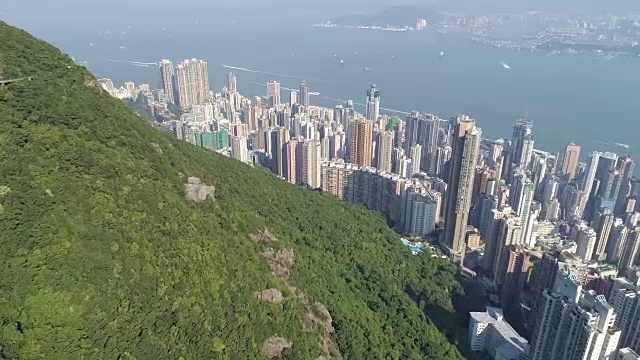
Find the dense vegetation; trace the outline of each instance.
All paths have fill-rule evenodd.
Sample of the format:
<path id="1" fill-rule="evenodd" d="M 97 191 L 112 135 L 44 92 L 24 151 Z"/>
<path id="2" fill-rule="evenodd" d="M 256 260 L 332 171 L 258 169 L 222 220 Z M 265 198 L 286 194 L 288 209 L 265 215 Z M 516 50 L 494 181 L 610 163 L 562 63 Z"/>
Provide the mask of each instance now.
<path id="1" fill-rule="evenodd" d="M 266 339 L 277 334 L 294 344 L 282 356 L 291 359 L 313 359 L 323 354 L 322 329 L 305 326 L 306 302 L 325 304 L 333 319 L 333 336 L 343 357 L 349 359 L 457 359 L 462 357 L 425 315 L 423 309 L 436 308 L 452 311 L 451 297 L 460 291 L 452 264 L 427 256 L 411 256 L 381 216 L 358 206 L 349 206 L 328 195 L 296 188 L 263 171 L 171 138 L 101 90 L 90 73 L 51 46 L 0 21 L 0 76 L 6 79 L 27 75 L 33 78 L 0 89 L 0 317 L 0 359 L 264 359 L 263 344 Z M 295 260 L 290 279 L 274 276 L 262 253 L 269 248 L 294 250 Z M 215 199 L 193 204 L 185 199 L 185 183 L 190 175 L 216 187 Z M 260 301 L 254 293 L 269 288 L 281 289 L 286 299 L 281 305 Z M 275 242 L 256 244 L 249 236 L 267 228 L 279 239 Z"/>

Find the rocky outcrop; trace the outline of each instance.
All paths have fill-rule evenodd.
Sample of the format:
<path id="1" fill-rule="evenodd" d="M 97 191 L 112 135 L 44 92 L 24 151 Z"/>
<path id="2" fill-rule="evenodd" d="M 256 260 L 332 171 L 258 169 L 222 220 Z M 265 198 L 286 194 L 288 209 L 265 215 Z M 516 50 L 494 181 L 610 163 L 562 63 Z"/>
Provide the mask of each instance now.
<path id="1" fill-rule="evenodd" d="M 269 263 L 272 273 L 278 278 L 286 282 L 290 279 L 292 267 L 293 267 L 295 258 L 294 253 L 292 249 L 282 249 L 277 251 L 277 253 L 274 249 L 270 248 L 261 254 L 266 258 Z"/>
<path id="2" fill-rule="evenodd" d="M 255 233 L 250 235 L 251 240 L 255 243 L 262 243 L 277 242 L 278 240 L 269 230 L 265 228 L 264 230 L 258 231 Z"/>
<path id="3" fill-rule="evenodd" d="M 215 191 L 216 190 L 214 186 L 203 184 L 200 179 L 196 177 L 189 177 L 186 185 L 185 183 L 185 188 L 186 196 L 187 200 L 194 202 L 200 202 L 204 201 L 208 199 L 214 199 Z"/>
<path id="4" fill-rule="evenodd" d="M 272 288 L 271 289 L 267 289 L 256 293 L 256 297 L 261 300 L 276 304 L 281 304 L 284 299 L 284 298 L 280 290 Z"/>
<path id="5" fill-rule="evenodd" d="M 280 337 L 273 336 L 269 338 L 264 342 L 262 347 L 263 351 L 267 357 L 272 358 L 277 358 L 281 356 L 284 350 L 291 347 L 293 345 L 287 339 Z"/>
<path id="6" fill-rule="evenodd" d="M 158 154 L 162 154 L 163 152 L 159 144 L 157 143 L 151 143 L 151 145 Z"/>
<path id="7" fill-rule="evenodd" d="M 332 325 L 332 318 L 330 313 L 325 305 L 318 302 L 311 304 L 305 293 L 296 287 L 291 277 L 295 261 L 295 257 L 293 249 L 281 249 L 276 251 L 272 248 L 267 248 L 261 255 L 267 260 L 273 275 L 284 282 L 292 293 L 304 307 L 306 311 L 303 321 L 303 329 L 308 332 L 315 331 L 319 329 L 321 333 L 321 345 L 324 355 L 317 358 L 317 360 L 323 359 L 340 358 L 341 356 L 339 348 L 332 335 L 334 329 Z M 276 289 L 268 289 L 255 294 L 260 300 L 276 303 L 282 295 L 280 291 Z M 255 244 L 278 241 L 267 229 L 254 233 L 250 237 Z M 271 358 L 280 356 L 281 352 L 276 352 L 274 349 L 271 354 L 279 354 L 272 356 L 266 349 L 268 340 L 263 346 L 264 352 Z M 278 348 L 270 343 L 269 348 Z"/>

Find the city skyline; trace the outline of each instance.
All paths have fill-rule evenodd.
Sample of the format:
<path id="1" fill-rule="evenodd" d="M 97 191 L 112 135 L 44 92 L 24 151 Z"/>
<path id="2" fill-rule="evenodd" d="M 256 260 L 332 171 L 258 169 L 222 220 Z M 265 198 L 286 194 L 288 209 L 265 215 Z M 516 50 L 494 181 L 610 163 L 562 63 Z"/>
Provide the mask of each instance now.
<path id="1" fill-rule="evenodd" d="M 609 152 L 592 152 L 587 163 L 580 162 L 581 146 L 570 141 L 561 156 L 536 149 L 532 119 L 519 119 L 514 122 L 510 139 L 483 139 L 481 125 L 468 115 L 460 115 L 444 120 L 428 113 L 410 112 L 403 119 L 378 113 L 380 102 L 379 89 L 374 85 L 364 93 L 366 113 L 360 114 L 353 110 L 353 102 L 347 101 L 331 108 L 302 104 L 309 93 L 308 83 L 303 80 L 297 90 L 291 90 L 288 103 L 281 100 L 282 90 L 278 81 L 271 80 L 266 83 L 266 97 L 246 97 L 230 90 L 236 74 L 229 73 L 227 87 L 220 93 L 209 92 L 208 105 L 195 106 L 193 110 L 165 123 L 177 137 L 254 165 L 265 166 L 284 181 L 330 193 L 349 203 L 361 204 L 385 215 L 399 233 L 437 241 L 445 255 L 465 272 L 485 277 L 490 281 L 487 291 L 493 294 L 510 319 L 524 302 L 553 318 L 566 314 L 581 314 L 560 324 L 569 328 L 584 321 L 605 321 L 598 331 L 584 333 L 599 345 L 576 338 L 572 348 L 589 356 L 608 356 L 617 350 L 620 335 L 600 337 L 614 321 L 613 310 L 593 315 L 586 310 L 590 305 L 611 308 L 606 299 L 596 292 L 605 290 L 600 273 L 591 273 L 588 266 L 611 266 L 619 277 L 636 268 L 640 255 L 640 213 L 636 207 L 637 188 L 631 178 L 636 165 L 632 157 Z M 538 286 L 528 276 L 537 259 L 544 259 L 547 253 L 559 253 L 562 259 L 552 278 L 563 276 L 578 285 L 576 305 L 556 293 L 557 279 Z M 549 333 L 548 320 L 534 318 L 527 326 L 532 333 L 531 344 L 512 344 L 517 354 L 528 352 L 543 359 L 550 354 L 565 354 L 556 344 L 559 334 Z M 485 318 L 500 330 L 500 320 Z M 535 289 L 530 295 L 525 292 L 526 287 Z"/>

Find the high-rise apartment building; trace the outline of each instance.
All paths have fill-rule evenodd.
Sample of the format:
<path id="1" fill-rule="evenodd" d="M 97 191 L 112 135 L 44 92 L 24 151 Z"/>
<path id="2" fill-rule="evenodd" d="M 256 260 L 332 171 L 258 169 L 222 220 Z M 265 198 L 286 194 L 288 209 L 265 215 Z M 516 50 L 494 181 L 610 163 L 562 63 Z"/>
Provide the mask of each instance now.
<path id="1" fill-rule="evenodd" d="M 595 246 L 594 259 L 599 260 L 604 260 L 609 239 L 613 225 L 614 221 L 614 216 L 610 209 L 604 209 L 601 211 L 597 211 L 592 222 L 592 226 L 595 231 L 597 236 Z"/>
<path id="2" fill-rule="evenodd" d="M 171 61 L 167 59 L 161 59 L 160 64 L 161 87 L 164 92 L 166 99 L 171 103 L 175 103 L 174 86 L 174 69 L 173 65 Z"/>
<path id="3" fill-rule="evenodd" d="M 378 153 L 377 158 L 378 162 L 377 167 L 379 170 L 384 171 L 390 173 L 392 170 L 392 157 L 393 141 L 394 135 L 393 131 L 386 130 L 379 133 L 377 145 L 378 149 Z"/>
<path id="4" fill-rule="evenodd" d="M 227 87 L 229 92 L 237 92 L 237 82 L 235 73 L 231 72 L 230 71 L 227 75 Z"/>
<path id="5" fill-rule="evenodd" d="M 496 240 L 492 239 L 490 241 L 496 241 L 493 265 L 493 275 L 494 283 L 499 286 L 502 285 L 503 278 L 502 274 L 504 274 L 507 262 L 509 261 L 509 245 L 521 245 L 522 232 L 524 232 L 523 226 L 520 223 L 520 219 L 514 214 L 510 214 L 503 217 L 500 221 L 499 228 Z"/>
<path id="6" fill-rule="evenodd" d="M 372 122 L 376 122 L 378 118 L 379 114 L 380 104 L 380 95 L 379 91 L 374 83 L 367 92 L 366 105 L 366 119 Z"/>
<path id="7" fill-rule="evenodd" d="M 356 120 L 351 122 L 350 126 L 351 128 L 349 142 L 349 156 L 350 162 L 359 166 L 372 166 L 372 136 L 373 126 L 372 122 L 362 118 Z"/>
<path id="8" fill-rule="evenodd" d="M 616 326 L 621 329 L 621 335 L 619 347 L 627 347 L 637 352 L 640 352 L 640 289 L 636 284 L 632 283 L 626 278 L 615 278 L 613 286 L 609 297 L 609 301 L 617 315 L 615 322 Z"/>
<path id="9" fill-rule="evenodd" d="M 285 178 L 289 183 L 296 184 L 299 179 L 297 165 L 300 161 L 297 161 L 298 153 L 297 154 L 298 146 L 298 140 L 292 139 L 286 143 L 285 148 L 284 166 L 285 168 Z"/>
<path id="10" fill-rule="evenodd" d="M 300 150 L 301 166 L 299 170 L 300 174 L 301 182 L 313 189 L 320 188 L 321 186 L 321 145 L 319 140 L 306 139 L 301 144 Z"/>
<path id="11" fill-rule="evenodd" d="M 285 170 L 284 163 L 284 159 L 286 155 L 286 150 L 285 146 L 289 139 L 289 132 L 287 128 L 283 127 L 276 128 L 270 129 L 270 139 L 271 168 L 272 172 L 282 178 L 284 178 Z"/>
<path id="12" fill-rule="evenodd" d="M 307 107 L 310 105 L 309 102 L 309 98 L 310 92 L 309 94 L 309 89 L 305 81 L 302 81 L 299 87 L 299 102 L 301 106 Z"/>
<path id="13" fill-rule="evenodd" d="M 403 226 L 405 234 L 414 234 L 420 236 L 426 236 L 435 230 L 435 226 L 439 216 L 440 204 L 440 193 L 427 190 L 423 188 L 413 187 L 406 191 L 402 200 L 402 208 L 405 213 L 403 218 L 404 222 Z"/>
<path id="14" fill-rule="evenodd" d="M 209 87 L 208 66 L 206 61 L 197 59 L 188 59 L 183 61 L 176 67 L 176 80 L 178 99 L 178 103 L 183 110 L 190 110 L 193 105 L 201 105 L 207 102 L 210 89 Z"/>
<path id="15" fill-rule="evenodd" d="M 569 143 L 566 147 L 562 164 L 561 175 L 567 179 L 571 180 L 575 178 L 578 167 L 580 153 L 581 147 L 573 143 Z"/>
<path id="16" fill-rule="evenodd" d="M 631 156 L 620 156 L 616 168 L 616 169 L 612 195 L 615 199 L 615 213 L 620 216 L 625 215 L 626 204 L 628 197 L 632 195 L 631 188 L 631 178 L 633 175 L 635 168 L 635 163 Z"/>
<path id="17" fill-rule="evenodd" d="M 565 359 L 610 359 L 615 352 L 622 332 L 614 326 L 616 317 L 612 306 L 607 303 L 603 295 L 596 295 L 594 291 L 582 292 L 582 288 L 571 275 L 557 278 L 553 293 L 546 290 L 543 296 L 543 304 L 540 315 L 540 324 L 531 342 L 532 350 L 528 356 L 532 360 Z"/>
<path id="18" fill-rule="evenodd" d="M 417 144 L 421 146 L 421 158 L 416 167 L 415 159 L 412 158 L 416 172 L 423 170 L 430 176 L 437 176 L 436 170 L 438 157 L 440 121 L 437 116 L 429 114 L 421 114 L 413 110 L 405 119 L 406 126 L 404 148 L 405 152 L 409 154 L 412 147 Z"/>
<path id="19" fill-rule="evenodd" d="M 509 195 L 510 205 L 515 211 L 520 220 L 520 224 L 525 227 L 529 219 L 531 206 L 533 201 L 534 189 L 533 184 L 522 168 L 517 168 L 513 177 Z M 529 243 L 529 239 L 525 238 L 528 232 L 524 231 L 522 233 L 523 238 L 521 239 L 520 243 L 525 244 Z"/>
<path id="20" fill-rule="evenodd" d="M 235 136 L 231 135 L 233 136 L 229 136 L 230 140 L 231 152 L 231 157 L 242 162 L 247 163 L 249 160 L 249 155 L 247 147 L 247 140 L 246 136 Z"/>
<path id="21" fill-rule="evenodd" d="M 278 81 L 272 80 L 267 82 L 267 97 L 268 107 L 273 108 L 281 103 L 281 95 L 280 84 Z"/>
<path id="22" fill-rule="evenodd" d="M 529 346 L 526 340 L 516 332 L 508 322 L 504 318 L 502 309 L 491 307 L 487 307 L 485 312 L 471 312 L 469 326 L 469 342 L 470 346 L 473 351 L 487 353 L 491 359 L 523 359 L 529 350 Z"/>
<path id="23" fill-rule="evenodd" d="M 528 276 L 530 256 L 529 252 L 521 245 L 512 244 L 505 249 L 507 260 L 505 266 L 500 275 L 502 277 L 501 282 L 501 304 L 504 309 L 515 310 L 519 310 L 521 295 Z"/>
<path id="24" fill-rule="evenodd" d="M 533 121 L 526 119 L 521 119 L 515 122 L 513 129 L 511 147 L 510 146 L 511 154 L 511 162 L 517 167 L 526 168 L 531 159 L 531 155 L 533 150 Z"/>
<path id="25" fill-rule="evenodd" d="M 481 139 L 481 129 L 477 127 L 474 119 L 461 115 L 456 119 L 456 123 L 452 138 L 452 151 L 448 181 L 449 186 L 445 210 L 443 243 L 451 250 L 454 259 L 460 260 L 464 255 L 465 247 L 465 237 L 471 201 L 475 171 Z"/>
<path id="26" fill-rule="evenodd" d="M 415 144 L 410 147 L 409 157 L 412 161 L 412 167 L 413 173 L 418 173 L 421 169 L 422 147 L 420 144 Z"/>

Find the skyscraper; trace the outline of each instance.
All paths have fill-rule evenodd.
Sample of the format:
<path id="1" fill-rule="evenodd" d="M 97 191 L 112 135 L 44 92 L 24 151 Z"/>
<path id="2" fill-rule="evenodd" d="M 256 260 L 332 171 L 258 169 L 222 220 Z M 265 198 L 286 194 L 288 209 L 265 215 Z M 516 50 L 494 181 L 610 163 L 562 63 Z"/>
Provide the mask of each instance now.
<path id="1" fill-rule="evenodd" d="M 409 155 L 412 146 L 417 144 L 421 146 L 421 158 L 415 171 L 424 170 L 431 176 L 436 176 L 437 159 L 439 144 L 439 117 L 429 114 L 421 114 L 413 110 L 405 119 L 406 124 L 404 150 Z"/>
<path id="2" fill-rule="evenodd" d="M 378 153 L 377 157 L 378 161 L 378 169 L 385 172 L 390 173 L 392 169 L 392 159 L 393 139 L 394 135 L 393 131 L 386 130 L 379 133 L 377 146 L 378 148 Z"/>
<path id="3" fill-rule="evenodd" d="M 510 190 L 509 201 L 510 199 L 510 205 L 515 211 L 520 220 L 520 224 L 525 227 L 529 219 L 531 205 L 533 201 L 533 184 L 525 172 L 521 168 L 517 168 L 514 175 Z M 522 233 L 522 238 L 520 243 L 527 244 L 529 240 L 525 238 L 528 232 L 524 231 Z"/>
<path id="4" fill-rule="evenodd" d="M 208 66 L 206 61 L 195 59 L 183 60 L 176 68 L 176 79 L 178 98 L 178 103 L 183 110 L 190 110 L 193 105 L 201 105 L 206 103 L 209 91 Z"/>
<path id="5" fill-rule="evenodd" d="M 280 104 L 281 102 L 280 98 L 281 94 L 280 89 L 280 84 L 278 81 L 272 80 L 267 82 L 267 98 L 268 106 L 272 108 Z"/>
<path id="6" fill-rule="evenodd" d="M 291 90 L 290 95 L 290 102 L 289 100 L 290 105 L 292 105 L 297 104 L 299 100 L 298 99 L 298 92 L 295 90 Z"/>
<path id="7" fill-rule="evenodd" d="M 640 288 L 635 284 L 630 282 L 625 278 L 615 278 L 613 287 L 609 297 L 609 301 L 618 315 L 616 318 L 616 325 L 620 328 L 622 332 L 620 340 L 619 347 L 629 347 L 635 351 L 640 352 Z"/>
<path id="8" fill-rule="evenodd" d="M 285 145 L 289 140 L 289 131 L 284 127 L 277 127 L 279 128 L 271 129 L 270 133 L 271 149 L 271 168 L 272 172 L 280 177 L 284 178 L 285 172 L 284 162 L 284 158 L 286 155 L 286 150 Z"/>
<path id="9" fill-rule="evenodd" d="M 359 166 L 371 166 L 372 162 L 372 132 L 373 126 L 371 122 L 363 118 L 360 118 L 350 123 L 351 128 L 349 142 L 349 154 L 350 162 Z"/>
<path id="10" fill-rule="evenodd" d="M 566 147 L 562 164 L 562 169 L 561 175 L 567 179 L 571 180 L 575 178 L 578 166 L 581 147 L 573 143 L 569 143 Z"/>
<path id="11" fill-rule="evenodd" d="M 309 89 L 305 81 L 302 81 L 299 88 L 299 102 L 301 106 L 308 107 L 309 105 Z"/>
<path id="12" fill-rule="evenodd" d="M 519 245 L 524 231 L 523 226 L 521 226 L 519 218 L 512 214 L 511 214 L 501 218 L 498 233 L 496 250 L 494 255 L 493 272 L 494 284 L 501 285 L 504 279 L 503 275 L 505 272 L 506 265 L 509 259 L 509 245 Z"/>
<path id="13" fill-rule="evenodd" d="M 409 156 L 412 161 L 413 173 L 416 173 L 420 171 L 422 154 L 422 146 L 419 144 L 413 144 L 410 149 Z"/>
<path id="14" fill-rule="evenodd" d="M 616 169 L 616 176 L 613 188 L 613 195 L 616 201 L 615 206 L 616 214 L 623 216 L 625 212 L 626 202 L 627 198 L 631 195 L 631 178 L 635 169 L 635 162 L 629 155 L 619 157 Z"/>
<path id="15" fill-rule="evenodd" d="M 515 164 L 518 167 L 526 167 L 530 158 L 533 147 L 533 140 L 532 135 L 533 121 L 526 119 L 520 119 L 514 124 L 512 135 L 511 156 L 511 162 Z"/>
<path id="16" fill-rule="evenodd" d="M 582 293 L 581 286 L 577 284 L 574 275 L 559 277 L 556 281 L 554 292 L 544 291 L 540 319 L 540 324 L 532 339 L 529 359 L 534 360 L 563 359 L 611 359 L 620 339 L 621 331 L 614 326 L 616 315 L 611 305 L 607 303 L 603 295 L 597 295 L 592 291 Z"/>
<path id="17" fill-rule="evenodd" d="M 247 146 L 247 138 L 244 136 L 234 136 L 229 136 L 230 140 L 231 152 L 231 156 L 235 159 L 245 163 L 249 161 L 249 156 Z"/>
<path id="18" fill-rule="evenodd" d="M 301 168 L 296 170 L 301 172 L 300 173 L 301 182 L 314 189 L 321 187 L 321 159 L 320 155 L 321 151 L 321 145 L 319 140 L 312 140 L 306 139 L 301 144 L 300 159 L 301 157 Z"/>
<path id="19" fill-rule="evenodd" d="M 379 91 L 374 83 L 368 91 L 367 89 L 366 110 L 366 119 L 372 122 L 376 122 L 378 118 L 379 114 L 380 102 L 380 96 Z"/>
<path id="20" fill-rule="evenodd" d="M 519 306 L 522 291 L 527 279 L 527 275 L 529 267 L 530 254 L 523 246 L 514 244 L 506 247 L 506 255 L 507 259 L 505 268 L 500 275 L 502 277 L 501 286 L 501 303 L 503 308 L 511 310 L 517 310 Z"/>
<path id="21" fill-rule="evenodd" d="M 173 65 L 171 61 L 167 59 L 162 59 L 160 63 L 161 86 L 164 92 L 166 99 L 171 103 L 175 103 L 174 90 L 174 69 Z"/>
<path id="22" fill-rule="evenodd" d="M 452 136 L 452 153 L 450 163 L 447 200 L 444 221 L 444 233 L 443 242 L 451 251 L 454 259 L 460 259 L 464 256 L 465 246 L 465 237 L 471 201 L 475 171 L 481 139 L 481 129 L 476 126 L 475 120 L 461 114 L 456 120 L 455 130 Z"/>
<path id="23" fill-rule="evenodd" d="M 285 174 L 285 179 L 290 183 L 294 184 L 298 181 L 297 168 L 297 157 L 299 154 L 297 153 L 298 147 L 298 143 L 296 139 L 291 139 L 285 146 L 285 156 L 284 160 Z"/>
<path id="24" fill-rule="evenodd" d="M 228 91 L 231 92 L 237 92 L 237 85 L 236 76 L 233 72 L 229 72 L 227 76 L 228 85 L 227 83 Z"/>

